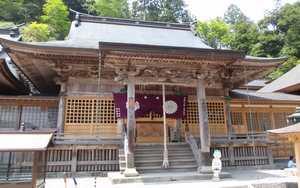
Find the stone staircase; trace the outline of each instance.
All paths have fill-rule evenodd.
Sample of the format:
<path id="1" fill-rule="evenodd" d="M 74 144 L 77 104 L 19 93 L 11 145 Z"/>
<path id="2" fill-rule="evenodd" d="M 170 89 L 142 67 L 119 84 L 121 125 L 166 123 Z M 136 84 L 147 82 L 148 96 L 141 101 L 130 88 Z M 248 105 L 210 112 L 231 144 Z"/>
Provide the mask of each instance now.
<path id="1" fill-rule="evenodd" d="M 163 155 L 163 144 L 137 144 L 135 150 L 135 165 L 138 172 L 140 173 L 175 172 L 197 172 L 197 164 L 189 145 L 186 143 L 169 143 L 167 147 L 168 147 L 169 167 L 168 169 L 162 169 Z"/>

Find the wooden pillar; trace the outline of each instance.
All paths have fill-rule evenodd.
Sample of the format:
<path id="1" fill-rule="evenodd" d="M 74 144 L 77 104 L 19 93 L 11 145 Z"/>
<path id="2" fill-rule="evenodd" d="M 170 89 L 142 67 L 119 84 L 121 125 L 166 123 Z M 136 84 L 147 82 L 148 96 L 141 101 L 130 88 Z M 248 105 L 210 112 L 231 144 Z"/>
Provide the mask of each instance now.
<path id="1" fill-rule="evenodd" d="M 127 127 L 128 145 L 128 152 L 133 154 L 134 152 L 134 132 L 136 124 L 135 115 L 135 84 L 131 81 L 129 81 L 127 85 Z"/>
<path id="2" fill-rule="evenodd" d="M 209 152 L 210 150 L 210 139 L 208 123 L 208 114 L 207 109 L 205 92 L 204 81 L 199 79 L 198 78 L 197 85 L 197 96 L 198 108 L 199 124 L 200 134 L 201 148 L 200 146 L 201 152 Z"/>
<path id="3" fill-rule="evenodd" d="M 275 164 L 274 163 L 272 151 L 272 147 L 273 146 L 269 145 L 267 147 L 267 153 L 269 162 L 269 166 L 270 164 L 271 166 Z"/>
<path id="4" fill-rule="evenodd" d="M 135 132 L 136 123 L 135 116 L 135 85 L 131 78 L 130 80 L 129 78 L 127 85 L 127 128 L 128 146 L 128 150 L 126 156 L 126 168 L 124 172 L 125 177 L 138 176 L 138 174 L 135 168 L 134 156 L 134 152 Z"/>
<path id="5" fill-rule="evenodd" d="M 19 130 L 20 130 L 22 123 L 22 116 L 23 106 L 21 105 L 19 106 L 18 107 L 18 115 L 17 120 L 18 118 L 18 123 L 16 129 Z"/>
<path id="6" fill-rule="evenodd" d="M 38 165 L 39 155 L 39 151 L 35 151 L 34 153 L 33 151 L 33 155 L 32 170 L 32 188 L 35 188 L 36 186 L 36 184 L 38 180 Z"/>
<path id="7" fill-rule="evenodd" d="M 230 90 L 226 88 L 225 91 L 225 109 L 227 129 L 227 135 L 229 139 L 231 139 L 233 134 L 233 130 L 231 118 L 230 100 L 229 91 Z"/>
<path id="8" fill-rule="evenodd" d="M 297 170 L 297 174 L 296 172 L 297 176 L 298 184 L 298 188 L 300 187 L 300 141 L 297 141 L 294 143 L 295 155 Z"/>
<path id="9" fill-rule="evenodd" d="M 61 83 L 61 85 L 59 97 L 58 115 L 57 122 L 57 129 L 58 133 L 63 133 L 64 131 L 64 120 L 65 104 L 65 92 L 66 88 L 64 87 L 66 87 L 65 83 Z"/>
<path id="10" fill-rule="evenodd" d="M 207 108 L 205 91 L 204 82 L 203 80 L 198 79 L 197 84 L 197 93 L 198 113 L 199 119 L 200 139 L 200 148 L 201 164 L 200 171 L 203 166 L 208 166 L 209 162 L 210 143 L 210 139 L 208 123 L 208 115 Z"/>
<path id="11" fill-rule="evenodd" d="M 44 173 L 45 167 L 43 162 L 44 158 L 43 151 L 34 151 L 33 154 L 32 174 L 32 188 L 39 188 L 44 186 L 45 184 L 45 175 Z"/>
<path id="12" fill-rule="evenodd" d="M 117 135 L 121 136 L 123 132 L 124 126 L 124 119 L 120 118 L 118 118 L 117 121 Z"/>
<path id="13" fill-rule="evenodd" d="M 228 148 L 229 157 L 230 161 L 230 166 L 235 166 L 235 162 L 234 149 L 233 145 L 229 145 Z"/>
<path id="14" fill-rule="evenodd" d="M 181 141 L 181 132 L 182 120 L 180 119 L 176 119 L 176 129 L 175 140 L 179 142 Z"/>
<path id="15" fill-rule="evenodd" d="M 71 167 L 71 171 L 73 175 L 76 173 L 77 169 L 77 150 L 76 146 L 73 146 L 72 151 L 72 158 Z"/>

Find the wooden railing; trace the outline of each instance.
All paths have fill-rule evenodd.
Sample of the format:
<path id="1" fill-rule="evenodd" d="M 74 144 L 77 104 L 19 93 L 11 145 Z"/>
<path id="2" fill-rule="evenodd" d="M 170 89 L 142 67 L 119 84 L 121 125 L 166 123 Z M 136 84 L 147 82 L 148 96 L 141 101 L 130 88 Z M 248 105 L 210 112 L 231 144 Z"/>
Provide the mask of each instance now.
<path id="1" fill-rule="evenodd" d="M 53 139 L 53 143 L 56 144 L 87 144 L 91 145 L 96 144 L 111 144 L 120 145 L 121 143 L 121 135 L 112 134 L 108 134 L 90 135 L 79 135 L 69 134 L 59 133 L 55 133 Z"/>
<path id="2" fill-rule="evenodd" d="M 189 144 L 195 159 L 196 159 L 197 165 L 199 167 L 201 167 L 201 156 L 199 152 L 201 151 L 199 149 L 197 143 L 195 139 L 191 134 L 187 133 L 185 135 L 185 139 L 188 144 Z"/>
<path id="3" fill-rule="evenodd" d="M 258 143 L 256 142 L 262 143 L 266 143 L 270 142 L 266 133 L 249 133 L 247 134 L 234 134 L 230 135 L 218 136 L 211 137 L 211 140 L 213 144 L 218 144 L 235 143 Z"/>

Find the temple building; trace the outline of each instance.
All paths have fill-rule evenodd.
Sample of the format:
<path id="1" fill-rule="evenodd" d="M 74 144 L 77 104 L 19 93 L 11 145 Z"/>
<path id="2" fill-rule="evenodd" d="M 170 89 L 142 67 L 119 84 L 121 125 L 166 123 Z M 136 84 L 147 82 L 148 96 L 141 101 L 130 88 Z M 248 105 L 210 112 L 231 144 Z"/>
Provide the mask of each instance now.
<path id="1" fill-rule="evenodd" d="M 0 58 L 0 131 L 15 131 L 34 132 L 51 131 L 55 134 L 47 152 L 47 174 L 99 174 L 111 171 L 122 171 L 127 177 L 149 172 L 200 171 L 210 164 L 212 152 L 216 149 L 221 150 L 223 167 L 256 166 L 272 166 L 277 160 L 284 159 L 293 154 L 293 145 L 283 138 L 267 138 L 266 131 L 287 126 L 287 116 L 295 111 L 296 107 L 300 105 L 300 96 L 277 89 L 268 89 L 272 83 L 262 79 L 287 59 L 283 58 L 264 58 L 247 56 L 241 52 L 230 50 L 214 49 L 204 44 L 190 25 L 170 23 L 142 21 L 93 16 L 77 13 L 66 39 L 62 41 L 36 42 L 22 42 L 20 38 L 7 33 L 0 36 L 1 53 Z M 26 172 L 31 166 L 29 155 L 12 152 L 0 152 L 1 169 L 7 177 L 18 172 Z"/>

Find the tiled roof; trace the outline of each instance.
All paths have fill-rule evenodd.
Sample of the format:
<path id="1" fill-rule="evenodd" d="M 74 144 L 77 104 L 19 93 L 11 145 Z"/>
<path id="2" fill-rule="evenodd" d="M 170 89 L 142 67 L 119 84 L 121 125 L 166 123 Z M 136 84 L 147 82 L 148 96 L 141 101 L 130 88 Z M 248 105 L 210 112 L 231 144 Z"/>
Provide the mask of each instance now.
<path id="1" fill-rule="evenodd" d="M 259 92 L 274 92 L 283 90 L 286 88 L 300 84 L 300 65 L 298 65 L 292 69 L 277 79 L 270 83 L 266 85 L 266 86 L 259 90 Z"/>
<path id="2" fill-rule="evenodd" d="M 270 130 L 268 132 L 276 134 L 287 134 L 292 133 L 292 134 L 296 133 L 300 133 L 300 123 L 297 123 L 297 124 L 282 128 Z"/>
<path id="3" fill-rule="evenodd" d="M 300 97 L 299 95 L 295 95 L 283 93 L 278 92 L 268 93 L 263 93 L 251 90 L 241 89 L 235 89 L 237 90 L 232 90 L 230 95 L 232 98 L 241 99 L 248 99 L 249 96 L 249 99 L 255 99 L 274 100 L 283 100 L 296 101 L 300 101 Z"/>
<path id="4" fill-rule="evenodd" d="M 178 47 L 195 48 L 210 49 L 212 48 L 203 43 L 203 41 L 193 33 L 189 25 L 158 22 L 149 22 L 123 19 L 107 18 L 92 16 L 80 15 L 80 19 L 72 22 L 69 34 L 66 40 L 62 41 L 56 41 L 41 43 L 36 43 L 40 45 L 81 48 L 87 48 L 98 49 L 99 42 L 120 43 L 130 44 L 149 45 L 159 46 Z"/>

